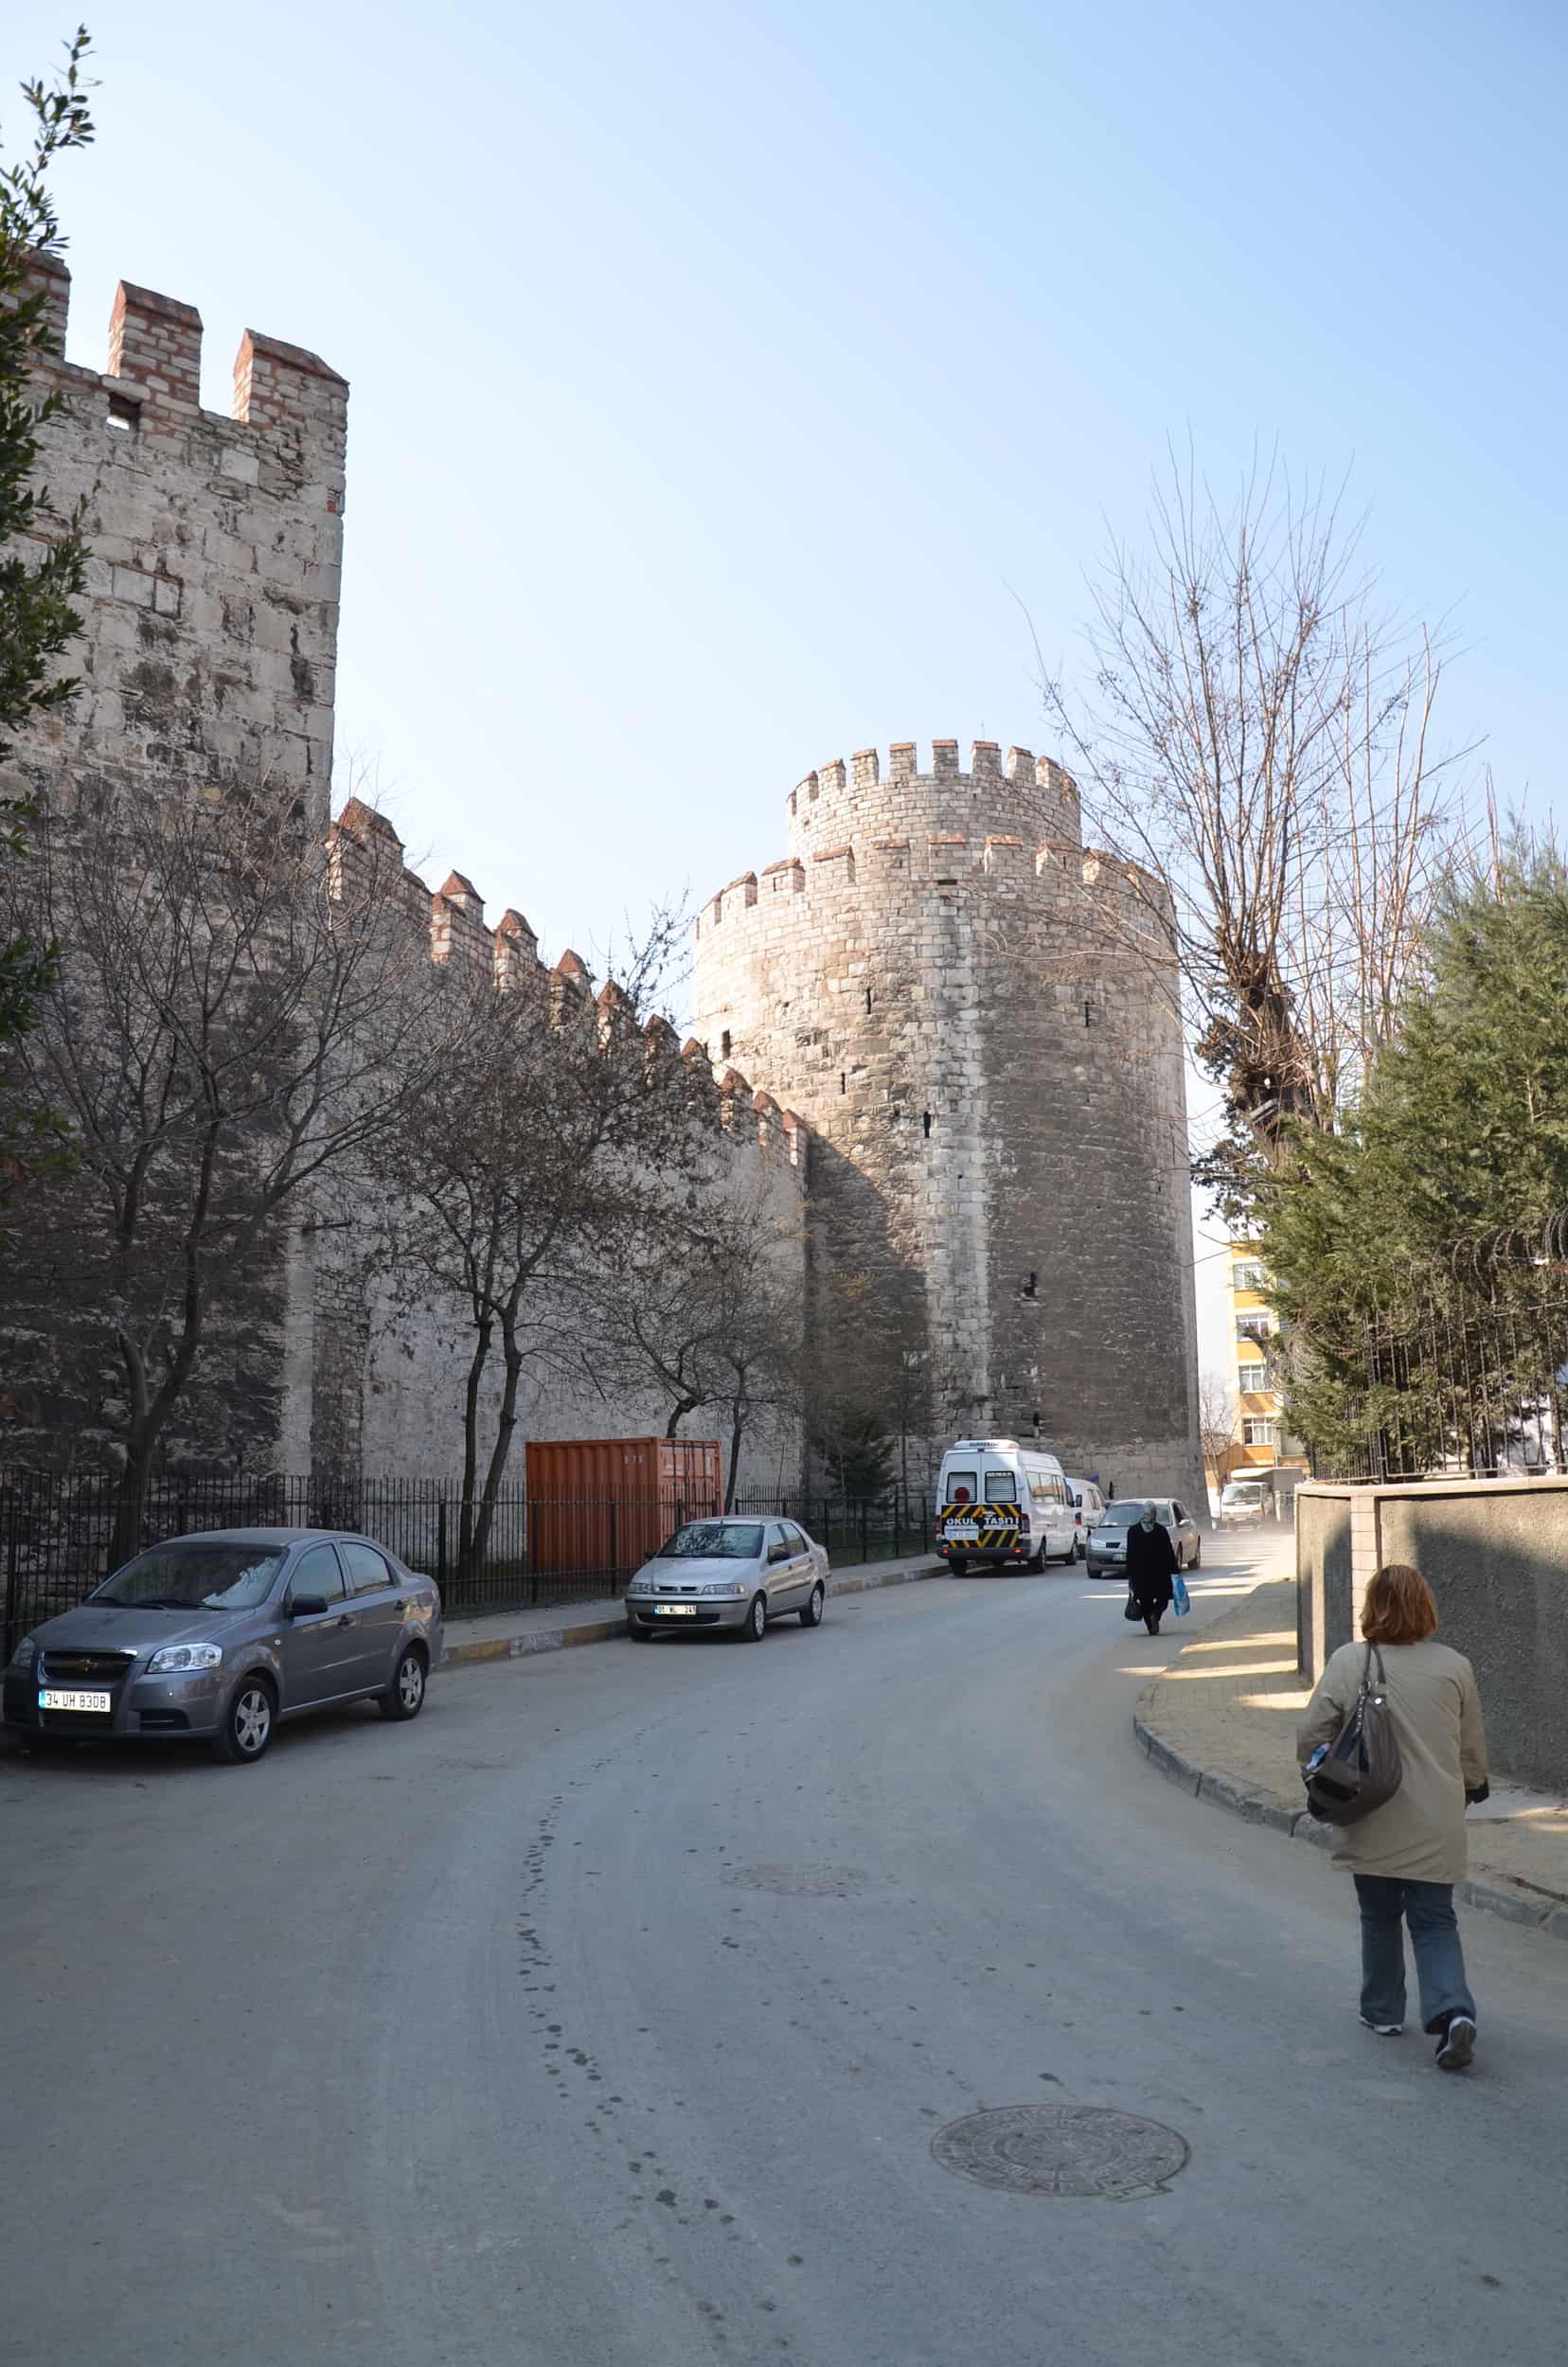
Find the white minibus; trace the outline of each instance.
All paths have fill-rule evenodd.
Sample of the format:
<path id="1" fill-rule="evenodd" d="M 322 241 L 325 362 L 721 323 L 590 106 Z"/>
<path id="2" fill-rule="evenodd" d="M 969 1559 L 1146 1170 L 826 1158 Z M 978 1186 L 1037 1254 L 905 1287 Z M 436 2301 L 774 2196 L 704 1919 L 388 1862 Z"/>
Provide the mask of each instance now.
<path id="1" fill-rule="evenodd" d="M 936 1494 L 936 1551 L 953 1574 L 964 1575 L 971 1562 L 991 1568 L 1019 1567 L 1038 1572 L 1048 1559 L 1074 1560 L 1076 1548 L 1076 1517 L 1061 1465 L 1055 1456 L 1013 1439 L 967 1439 L 956 1442 L 943 1456 Z"/>

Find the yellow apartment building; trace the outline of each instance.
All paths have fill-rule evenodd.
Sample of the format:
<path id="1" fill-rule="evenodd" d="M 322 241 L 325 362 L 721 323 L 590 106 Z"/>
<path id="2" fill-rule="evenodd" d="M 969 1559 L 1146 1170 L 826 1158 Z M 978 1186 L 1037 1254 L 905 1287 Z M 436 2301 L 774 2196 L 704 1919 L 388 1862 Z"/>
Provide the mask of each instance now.
<path id="1" fill-rule="evenodd" d="M 1298 1442 L 1285 1435 L 1283 1377 L 1277 1362 L 1278 1323 L 1269 1301 L 1269 1278 L 1254 1244 L 1237 1240 L 1230 1247 L 1230 1279 L 1236 1363 L 1236 1445 L 1229 1462 L 1228 1477 L 1243 1477 L 1249 1469 L 1289 1469 L 1305 1471 L 1308 1463 Z"/>

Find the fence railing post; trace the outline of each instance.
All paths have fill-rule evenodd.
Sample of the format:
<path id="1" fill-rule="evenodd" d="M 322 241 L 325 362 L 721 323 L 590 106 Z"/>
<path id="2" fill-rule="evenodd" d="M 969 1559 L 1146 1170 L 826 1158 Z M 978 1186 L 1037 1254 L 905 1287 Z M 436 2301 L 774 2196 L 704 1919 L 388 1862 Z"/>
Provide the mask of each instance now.
<path id="1" fill-rule="evenodd" d="M 9 1489 L 0 1493 L 0 1513 L 9 1502 L 9 1510 L 7 1523 L 5 1611 L 3 1638 L 5 1664 L 9 1664 L 19 1638 L 17 1631 L 20 1622 L 19 1583 L 19 1543 L 20 1517 L 19 1506 Z"/>
<path id="2" fill-rule="evenodd" d="M 447 1504 L 443 1493 L 437 1501 L 437 1583 L 444 1594 L 447 1576 Z"/>
<path id="3" fill-rule="evenodd" d="M 868 1559 L 868 1501 L 863 1497 L 861 1506 L 861 1558 L 864 1565 Z"/>

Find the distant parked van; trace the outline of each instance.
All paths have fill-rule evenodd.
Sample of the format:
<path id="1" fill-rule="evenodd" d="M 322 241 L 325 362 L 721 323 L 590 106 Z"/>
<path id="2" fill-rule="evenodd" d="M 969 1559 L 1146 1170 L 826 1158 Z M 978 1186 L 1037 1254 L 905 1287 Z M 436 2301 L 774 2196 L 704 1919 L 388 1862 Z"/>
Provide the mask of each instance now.
<path id="1" fill-rule="evenodd" d="M 1105 1499 L 1096 1482 L 1074 1475 L 1067 1475 L 1066 1482 L 1069 1497 L 1075 1508 L 1075 1537 L 1077 1556 L 1080 1561 L 1085 1558 L 1089 1530 L 1105 1511 Z"/>
<path id="2" fill-rule="evenodd" d="M 1263 1478 L 1227 1481 L 1221 1491 L 1217 1519 L 1221 1528 L 1262 1524 L 1273 1513 L 1274 1502 L 1272 1484 Z"/>
<path id="3" fill-rule="evenodd" d="M 971 1439 L 957 1441 L 944 1455 L 937 1486 L 936 1551 L 955 1575 L 965 1575 L 971 1561 L 989 1568 L 1019 1567 L 1037 1572 L 1052 1557 L 1070 1563 L 1077 1553 L 1076 1513 L 1059 1459 L 1011 1439 Z"/>

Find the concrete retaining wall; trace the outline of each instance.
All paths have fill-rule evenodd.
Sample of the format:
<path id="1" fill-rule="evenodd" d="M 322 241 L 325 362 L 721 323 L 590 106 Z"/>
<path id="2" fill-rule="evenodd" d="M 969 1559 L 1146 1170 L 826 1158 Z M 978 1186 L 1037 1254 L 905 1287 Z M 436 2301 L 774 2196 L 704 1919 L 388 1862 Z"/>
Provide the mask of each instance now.
<path id="1" fill-rule="evenodd" d="M 1346 1486 L 1308 1483 L 1297 1490 L 1297 1563 L 1304 1667 L 1314 1682 L 1330 1652 L 1359 1632 L 1360 1606 L 1367 1581 L 1380 1563 L 1405 1560 L 1422 1571 L 1437 1598 L 1444 1639 L 1472 1661 L 1480 1686 L 1493 1764 L 1516 1781 L 1553 1791 L 1568 1786 L 1568 1478 Z"/>

